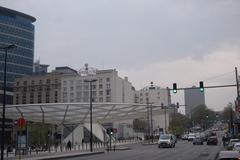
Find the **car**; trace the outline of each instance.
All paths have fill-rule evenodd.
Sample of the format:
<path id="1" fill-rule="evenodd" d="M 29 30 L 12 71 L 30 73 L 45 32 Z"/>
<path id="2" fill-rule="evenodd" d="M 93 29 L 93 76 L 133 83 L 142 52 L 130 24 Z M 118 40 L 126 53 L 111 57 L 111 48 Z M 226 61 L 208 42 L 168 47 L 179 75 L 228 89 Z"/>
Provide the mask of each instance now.
<path id="1" fill-rule="evenodd" d="M 194 141 L 192 140 L 196 137 L 194 133 L 189 133 L 188 137 L 188 141 Z"/>
<path id="2" fill-rule="evenodd" d="M 216 136 L 212 136 L 208 138 L 207 141 L 207 145 L 217 145 L 218 144 L 218 140 Z"/>
<path id="3" fill-rule="evenodd" d="M 220 151 L 218 155 L 217 160 L 238 160 L 240 158 L 240 154 L 239 151 Z"/>
<path id="4" fill-rule="evenodd" d="M 197 137 L 193 139 L 193 145 L 203 145 L 203 139 L 201 137 Z"/>
<path id="5" fill-rule="evenodd" d="M 227 150 L 232 150 L 235 144 L 236 143 L 240 142 L 240 139 L 230 139 L 229 143 L 227 147 Z"/>
<path id="6" fill-rule="evenodd" d="M 233 149 L 233 150 L 240 151 L 240 142 L 238 142 L 234 144 Z"/>
<path id="7" fill-rule="evenodd" d="M 172 134 L 164 134 L 160 135 L 160 137 L 158 143 L 158 148 L 165 147 L 170 148 L 174 148 L 175 146 L 175 142 L 174 138 Z"/>
<path id="8" fill-rule="evenodd" d="M 188 135 L 186 134 L 184 134 L 181 139 L 184 140 L 188 140 Z"/>

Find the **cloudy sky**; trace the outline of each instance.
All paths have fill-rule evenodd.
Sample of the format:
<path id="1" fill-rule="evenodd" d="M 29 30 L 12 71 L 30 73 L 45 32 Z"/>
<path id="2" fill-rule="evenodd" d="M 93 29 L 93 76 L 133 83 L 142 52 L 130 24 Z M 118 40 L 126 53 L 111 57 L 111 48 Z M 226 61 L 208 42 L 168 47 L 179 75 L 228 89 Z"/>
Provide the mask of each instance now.
<path id="1" fill-rule="evenodd" d="M 205 85 L 235 84 L 234 67 L 240 67 L 240 0 L 66 0 L 1 0 L 0 5 L 5 7 L 23 12 L 36 17 L 35 28 L 35 59 L 40 58 L 41 62 L 46 64 L 50 64 L 52 69 L 57 66 L 67 65 L 76 69 L 82 68 L 85 63 L 89 63 L 89 65 L 100 69 L 116 68 L 119 72 L 119 76 L 127 76 L 137 90 L 147 85 L 152 81 L 157 85 L 164 87 L 172 87 L 172 83 L 176 82 L 179 87 L 189 87 L 193 85 L 198 85 L 200 80 L 204 80 Z M 236 96 L 236 88 L 226 88 L 222 89 L 209 89 L 205 91 L 206 95 L 206 102 L 209 107 L 215 110 L 220 110 L 230 102 L 233 102 Z M 173 102 L 179 102 L 184 105 L 183 92 L 179 91 L 178 94 L 172 95 Z"/>

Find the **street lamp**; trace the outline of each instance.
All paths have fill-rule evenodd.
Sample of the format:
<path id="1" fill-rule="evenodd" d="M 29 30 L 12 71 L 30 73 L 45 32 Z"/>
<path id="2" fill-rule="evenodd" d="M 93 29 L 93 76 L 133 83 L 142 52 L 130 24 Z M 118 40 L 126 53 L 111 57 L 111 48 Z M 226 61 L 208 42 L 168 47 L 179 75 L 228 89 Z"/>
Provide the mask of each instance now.
<path id="1" fill-rule="evenodd" d="M 90 150 L 92 153 L 93 149 L 93 141 L 92 126 L 92 83 L 97 81 L 97 79 L 94 79 L 90 80 L 85 80 L 83 81 L 90 84 Z"/>
<path id="2" fill-rule="evenodd" d="M 12 49 L 16 47 L 16 45 L 12 44 L 8 45 L 0 46 L 0 49 L 5 50 L 4 63 L 4 79 L 3 94 L 2 112 L 2 127 L 1 142 L 1 160 L 5 159 L 4 158 L 4 145 L 5 141 L 4 143 L 5 137 L 4 139 L 5 135 L 5 113 L 6 97 L 6 77 L 7 61 L 7 54 L 9 49 Z"/>

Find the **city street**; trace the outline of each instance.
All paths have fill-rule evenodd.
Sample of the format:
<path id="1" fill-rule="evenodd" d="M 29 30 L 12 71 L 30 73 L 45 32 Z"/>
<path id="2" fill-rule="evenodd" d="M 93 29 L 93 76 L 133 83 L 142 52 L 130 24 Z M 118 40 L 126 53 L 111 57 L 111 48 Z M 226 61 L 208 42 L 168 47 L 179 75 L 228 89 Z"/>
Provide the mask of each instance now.
<path id="1" fill-rule="evenodd" d="M 160 160 L 158 159 L 165 160 L 175 160 L 173 159 L 182 160 L 214 160 L 215 157 L 217 153 L 221 148 L 221 146 L 208 146 L 204 144 L 205 145 L 194 145 L 193 146 L 191 142 L 184 141 L 180 141 L 176 144 L 176 148 L 158 148 L 157 145 L 145 145 L 137 144 L 128 146 L 131 147 L 131 150 L 119 151 L 96 155 L 84 157 L 82 157 L 70 158 L 66 160 L 80 160 L 78 159 L 85 160 Z"/>

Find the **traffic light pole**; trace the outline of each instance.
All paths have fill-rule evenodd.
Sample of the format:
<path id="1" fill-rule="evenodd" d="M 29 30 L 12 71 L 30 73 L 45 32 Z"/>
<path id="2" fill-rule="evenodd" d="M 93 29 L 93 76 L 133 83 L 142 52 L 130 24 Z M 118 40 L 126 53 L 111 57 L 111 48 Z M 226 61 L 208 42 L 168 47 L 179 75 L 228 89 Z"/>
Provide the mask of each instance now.
<path id="1" fill-rule="evenodd" d="M 237 92 L 237 97 L 238 103 L 240 101 L 240 97 L 239 84 L 239 80 L 237 68 L 236 66 L 235 69 L 236 80 Z"/>

